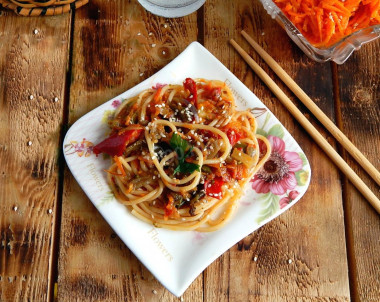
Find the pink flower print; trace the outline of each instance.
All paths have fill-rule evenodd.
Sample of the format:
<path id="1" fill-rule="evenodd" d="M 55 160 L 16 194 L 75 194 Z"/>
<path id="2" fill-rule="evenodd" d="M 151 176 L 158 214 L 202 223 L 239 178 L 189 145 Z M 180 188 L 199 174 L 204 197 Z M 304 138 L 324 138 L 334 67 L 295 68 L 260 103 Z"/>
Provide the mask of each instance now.
<path id="1" fill-rule="evenodd" d="M 193 234 L 193 238 L 192 240 L 193 244 L 197 244 L 202 245 L 204 241 L 206 238 L 206 237 L 205 233 L 194 231 Z"/>
<path id="2" fill-rule="evenodd" d="M 297 184 L 295 173 L 296 172 L 302 169 L 303 163 L 298 153 L 286 151 L 285 141 L 278 137 L 269 135 L 267 138 L 272 146 L 272 151 L 271 155 L 263 167 L 259 170 L 251 181 L 252 183 L 252 188 L 258 193 L 266 193 L 271 192 L 276 195 L 283 195 L 289 190 L 291 190 L 295 188 Z"/>
<path id="3" fill-rule="evenodd" d="M 297 191 L 293 191 L 289 192 L 288 196 L 281 198 L 279 202 L 280 208 L 281 209 L 283 208 L 293 201 L 299 194 L 299 192 Z"/>
<path id="4" fill-rule="evenodd" d="M 116 109 L 117 108 L 120 106 L 121 102 L 122 101 L 116 100 L 115 99 L 112 103 L 112 107 Z"/>
<path id="5" fill-rule="evenodd" d="M 74 141 L 70 141 L 70 144 L 65 145 L 65 150 L 67 155 L 75 154 L 75 153 L 80 157 L 84 156 L 87 157 L 91 155 L 93 151 L 93 143 L 83 138 L 84 139 L 80 142 Z"/>
<path id="6" fill-rule="evenodd" d="M 293 200 L 297 198 L 299 194 L 299 192 L 297 191 L 291 191 L 289 194 L 290 199 Z"/>
<path id="7" fill-rule="evenodd" d="M 152 89 L 154 89 L 158 90 L 158 89 L 163 87 L 167 85 L 168 84 L 156 83 L 153 87 L 152 85 Z"/>
<path id="8" fill-rule="evenodd" d="M 285 197 L 281 198 L 279 202 L 280 208 L 281 209 L 282 209 L 288 205 L 291 201 L 292 200 L 288 197 Z"/>

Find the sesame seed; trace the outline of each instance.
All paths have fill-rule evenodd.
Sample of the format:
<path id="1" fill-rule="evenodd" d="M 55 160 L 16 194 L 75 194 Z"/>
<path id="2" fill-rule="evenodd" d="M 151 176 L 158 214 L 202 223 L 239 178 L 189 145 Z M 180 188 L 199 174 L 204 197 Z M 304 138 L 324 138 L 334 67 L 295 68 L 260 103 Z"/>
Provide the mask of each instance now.
<path id="1" fill-rule="evenodd" d="M 291 264 L 292 262 L 291 258 L 290 260 L 289 258 L 288 263 Z"/>
<path id="2" fill-rule="evenodd" d="M 32 96 L 31 94 L 29 97 L 30 100 L 33 100 L 34 98 L 33 94 Z"/>
<path id="3" fill-rule="evenodd" d="M 18 207 L 16 206 L 14 206 L 13 210 L 16 211 L 18 210 Z"/>
<path id="4" fill-rule="evenodd" d="M 152 36 L 154 34 L 151 32 L 147 35 Z"/>
<path id="5" fill-rule="evenodd" d="M 32 145 L 32 141 L 28 141 L 27 145 L 28 143 L 28 146 L 30 146 Z"/>
<path id="6" fill-rule="evenodd" d="M 157 294 L 157 291 L 155 290 L 152 291 L 152 293 L 156 295 Z M 153 216 L 153 215 L 152 215 Z M 152 218 L 153 218 L 153 217 Z"/>
<path id="7" fill-rule="evenodd" d="M 169 26 L 166 24 L 164 24 L 164 28 L 167 28 Z"/>
<path id="8" fill-rule="evenodd" d="M 35 34 L 35 35 L 39 33 L 38 29 L 34 29 L 33 33 Z"/>
<path id="9" fill-rule="evenodd" d="M 139 32 L 136 34 L 139 36 L 142 34 Z"/>
<path id="10" fill-rule="evenodd" d="M 156 179 L 156 176 L 153 176 L 152 178 L 153 180 Z"/>
<path id="11" fill-rule="evenodd" d="M 149 127 L 147 126 L 144 128 L 147 130 L 149 130 Z"/>
<path id="12" fill-rule="evenodd" d="M 58 96 L 57 98 L 56 96 L 54 99 L 54 102 L 58 102 L 59 100 Z"/>
<path id="13" fill-rule="evenodd" d="M 162 54 L 165 55 L 167 53 L 164 51 L 162 51 Z"/>
<path id="14" fill-rule="evenodd" d="M 52 209 L 49 209 L 48 212 L 50 214 L 53 212 Z"/>
<path id="15" fill-rule="evenodd" d="M 253 260 L 256 262 L 258 259 L 258 257 L 256 255 Z"/>
<path id="16" fill-rule="evenodd" d="M 139 75 L 140 77 L 144 75 L 144 73 L 140 73 Z"/>
<path id="17" fill-rule="evenodd" d="M 156 47 L 156 44 L 153 43 L 151 46 L 152 48 Z"/>

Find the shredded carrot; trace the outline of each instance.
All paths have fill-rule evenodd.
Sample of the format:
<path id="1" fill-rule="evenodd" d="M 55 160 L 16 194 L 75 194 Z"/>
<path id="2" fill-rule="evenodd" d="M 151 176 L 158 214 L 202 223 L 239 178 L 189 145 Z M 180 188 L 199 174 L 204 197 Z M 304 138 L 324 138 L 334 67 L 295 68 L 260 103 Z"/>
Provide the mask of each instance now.
<path id="1" fill-rule="evenodd" d="M 154 102 L 158 102 L 159 99 L 161 94 L 162 88 L 163 87 L 159 87 L 156 92 L 154 96 Z"/>
<path id="2" fill-rule="evenodd" d="M 361 29 L 371 26 L 380 24 L 380 0 L 273 0 L 276 4 L 284 13 L 288 18 L 300 31 L 311 44 L 317 47 L 328 47 L 338 42 L 343 38 Z"/>
<path id="3" fill-rule="evenodd" d="M 114 160 L 117 165 L 120 172 L 121 172 L 122 176 L 126 176 L 126 174 L 122 164 L 118 156 L 114 156 Z"/>

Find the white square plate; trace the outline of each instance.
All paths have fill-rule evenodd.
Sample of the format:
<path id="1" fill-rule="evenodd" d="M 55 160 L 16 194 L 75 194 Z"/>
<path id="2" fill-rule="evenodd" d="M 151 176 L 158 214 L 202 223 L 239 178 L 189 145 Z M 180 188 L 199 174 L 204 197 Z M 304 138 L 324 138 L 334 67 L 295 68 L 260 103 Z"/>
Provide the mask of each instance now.
<path id="1" fill-rule="evenodd" d="M 176 296 L 180 296 L 200 273 L 214 260 L 240 240 L 291 207 L 305 193 L 310 181 L 310 166 L 303 152 L 294 139 L 259 99 L 209 52 L 197 42 L 192 42 L 178 57 L 157 73 L 136 86 L 93 110 L 78 120 L 69 130 L 64 140 L 64 148 L 65 158 L 72 173 L 87 195 L 102 215 L 127 246 L 163 285 Z M 259 133 L 269 137 L 273 147 L 273 155 L 260 173 L 260 177 L 256 177 L 248 184 L 237 210 L 230 222 L 220 230 L 209 233 L 174 231 L 156 228 L 135 218 L 127 209 L 115 199 L 107 183 L 104 170 L 109 167 L 110 161 L 101 156 L 97 157 L 92 153 L 93 146 L 104 139 L 108 130 L 107 118 L 121 101 L 159 83 L 182 83 L 186 77 L 224 80 L 233 92 L 238 110 L 252 108 L 258 122 Z M 282 174 L 277 176 L 277 182 L 270 182 L 270 177 L 275 174 L 280 165 Z"/>

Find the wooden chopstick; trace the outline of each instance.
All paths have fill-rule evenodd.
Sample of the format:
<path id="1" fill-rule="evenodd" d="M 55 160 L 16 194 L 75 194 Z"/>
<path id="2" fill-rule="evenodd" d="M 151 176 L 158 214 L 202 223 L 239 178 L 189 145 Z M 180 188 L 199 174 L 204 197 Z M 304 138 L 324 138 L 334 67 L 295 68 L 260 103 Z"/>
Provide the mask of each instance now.
<path id="1" fill-rule="evenodd" d="M 375 180 L 378 185 L 380 185 L 380 173 L 359 150 L 345 135 L 325 114 L 282 68 L 262 47 L 243 30 L 241 33 L 248 42 L 268 65 L 298 98 L 314 115 L 326 128 L 334 137 L 351 155 L 371 177 Z"/>
<path id="2" fill-rule="evenodd" d="M 346 176 L 352 183 L 372 205 L 379 214 L 380 212 L 380 201 L 376 196 L 342 158 L 328 142 L 298 109 L 286 95 L 269 76 L 235 41 L 231 38 L 230 42 L 231 44 L 260 78 L 277 97 L 281 102 L 290 112 L 293 116 L 303 127 L 320 147 Z"/>

